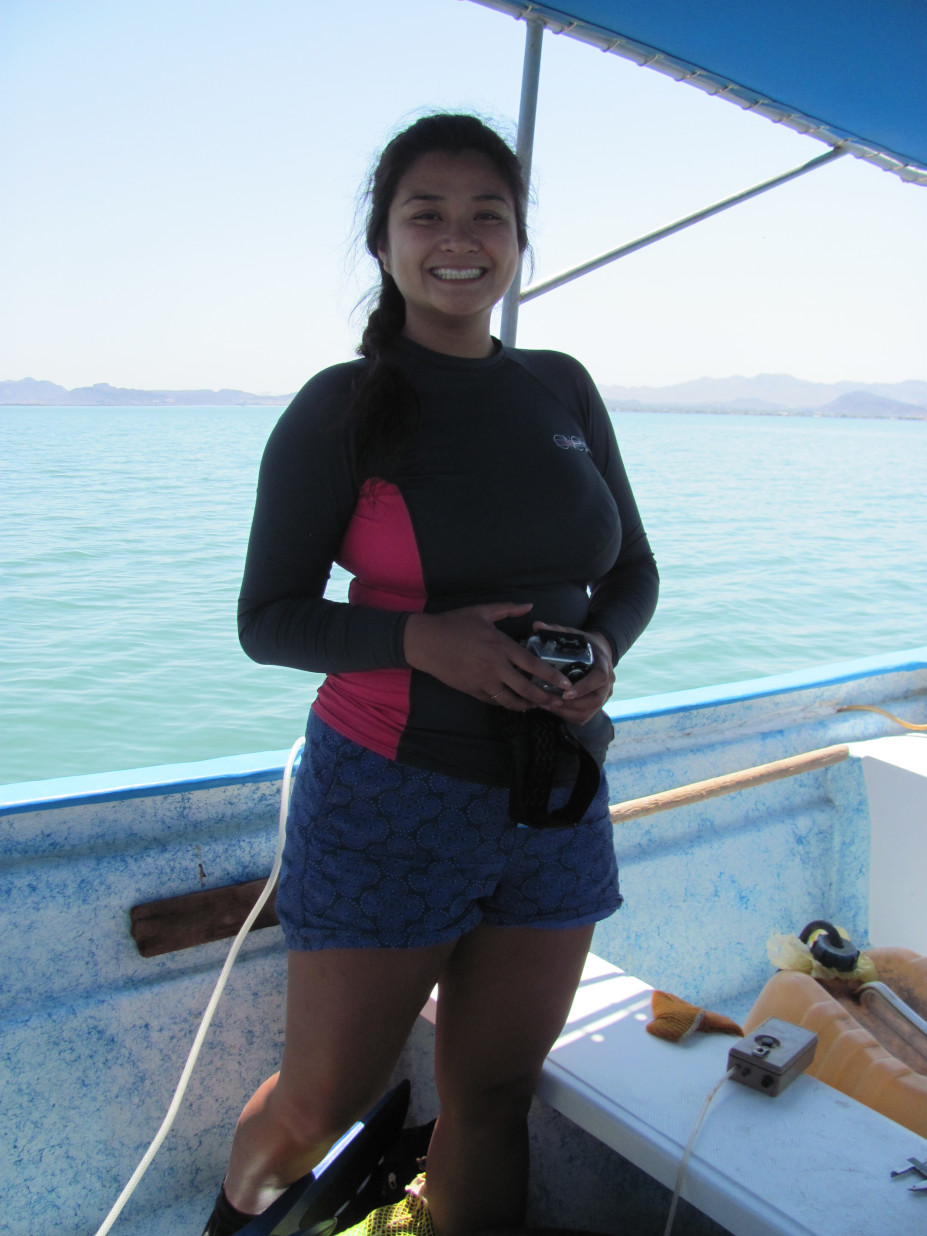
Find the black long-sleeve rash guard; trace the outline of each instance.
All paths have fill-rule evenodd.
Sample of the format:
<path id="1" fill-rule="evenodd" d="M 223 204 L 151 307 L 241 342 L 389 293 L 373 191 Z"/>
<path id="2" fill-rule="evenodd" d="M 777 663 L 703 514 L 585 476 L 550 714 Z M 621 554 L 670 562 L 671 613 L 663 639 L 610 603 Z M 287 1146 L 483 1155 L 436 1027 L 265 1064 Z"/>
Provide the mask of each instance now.
<path id="1" fill-rule="evenodd" d="M 402 338 L 391 354 L 419 396 L 420 419 L 401 461 L 387 478 L 359 479 L 346 412 L 361 360 L 331 367 L 310 380 L 294 399 L 271 434 L 263 458 L 239 607 L 241 645 L 254 660 L 328 674 L 313 707 L 323 720 L 345 736 L 389 758 L 487 784 L 506 785 L 510 777 L 508 748 L 499 730 L 496 709 L 409 667 L 403 652 L 403 629 L 410 612 L 438 612 L 491 601 L 532 602 L 525 618 L 502 621 L 499 628 L 519 640 L 530 634 L 534 620 L 603 632 L 618 660 L 645 628 L 655 608 L 658 586 L 656 568 L 604 406 L 588 374 L 576 360 L 556 352 L 501 349 L 484 360 L 440 355 Z M 347 604 L 323 598 L 333 561 L 353 575 Z M 595 747 L 610 722 L 601 714 L 579 732 Z"/>

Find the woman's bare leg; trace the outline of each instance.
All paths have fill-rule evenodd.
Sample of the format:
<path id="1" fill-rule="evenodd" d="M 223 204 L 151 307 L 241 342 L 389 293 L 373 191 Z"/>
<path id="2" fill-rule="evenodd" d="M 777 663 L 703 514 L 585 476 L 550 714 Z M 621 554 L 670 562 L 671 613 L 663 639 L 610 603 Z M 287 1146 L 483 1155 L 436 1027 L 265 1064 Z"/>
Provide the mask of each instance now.
<path id="1" fill-rule="evenodd" d="M 487 1228 L 518 1227 L 524 1225 L 528 1170 L 527 1111 L 545 1058 L 565 1022 L 592 938 L 593 926 L 557 930 L 481 926 L 459 941 L 440 979 L 436 1047 L 436 1075 L 442 1107 L 427 1158 L 427 1198 L 440 1236 L 461 1236 Z"/>
<path id="2" fill-rule="evenodd" d="M 312 1169 L 339 1136 L 380 1097 L 414 1021 L 441 972 L 455 942 L 418 949 L 342 949 L 289 953 L 285 1048 L 280 1073 L 267 1080 L 245 1106 L 236 1130 L 225 1187 L 231 1205 L 247 1213 L 260 1213 L 291 1183 Z"/>

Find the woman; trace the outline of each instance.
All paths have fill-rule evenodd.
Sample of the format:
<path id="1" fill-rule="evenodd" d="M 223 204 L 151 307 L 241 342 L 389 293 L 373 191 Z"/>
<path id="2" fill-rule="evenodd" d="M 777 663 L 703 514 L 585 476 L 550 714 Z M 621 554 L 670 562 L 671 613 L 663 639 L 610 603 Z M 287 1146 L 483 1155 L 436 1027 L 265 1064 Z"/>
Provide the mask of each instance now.
<path id="1" fill-rule="evenodd" d="M 239 610 L 240 641 L 254 660 L 328 673 L 309 718 L 305 751 L 294 785 L 277 907 L 289 949 L 286 1038 L 281 1070 L 254 1094 L 239 1120 L 224 1188 L 205 1232 L 217 1236 L 236 1231 L 318 1161 L 338 1136 L 380 1096 L 411 1027 L 434 984 L 439 984 L 435 1066 L 441 1109 L 428 1154 L 426 1205 L 440 1236 L 523 1223 L 527 1172 L 527 1109 L 545 1056 L 565 1021 L 596 923 L 620 905 L 604 777 L 579 827 L 536 830 L 509 818 L 513 756 L 502 720 L 533 712 L 557 718 L 601 759 L 612 728 L 601 710 L 612 689 L 615 664 L 648 623 L 657 599 L 656 570 L 601 400 L 583 368 L 563 354 L 506 350 L 490 335 L 490 313 L 510 284 L 526 244 L 524 187 L 516 157 L 498 135 L 470 115 L 425 116 L 388 144 L 371 180 L 366 238 L 382 283 L 356 361 L 322 371 L 297 395 L 271 435 L 263 460 Z M 593 668 L 575 685 L 523 645 L 526 636 L 549 627 L 582 633 L 594 652 Z M 354 576 L 347 605 L 322 598 L 333 560 Z M 568 798 L 572 766 L 561 761 L 551 806 Z"/>

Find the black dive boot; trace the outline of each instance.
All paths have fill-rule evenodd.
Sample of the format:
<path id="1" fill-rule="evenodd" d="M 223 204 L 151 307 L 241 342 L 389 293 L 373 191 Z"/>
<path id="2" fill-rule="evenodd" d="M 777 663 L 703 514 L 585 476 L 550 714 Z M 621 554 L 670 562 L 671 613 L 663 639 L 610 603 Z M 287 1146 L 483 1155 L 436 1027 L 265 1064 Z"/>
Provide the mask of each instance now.
<path id="1" fill-rule="evenodd" d="M 215 1205 L 201 1236 L 234 1236 L 239 1232 L 257 1216 L 239 1211 L 228 1201 L 223 1186 L 220 1190 Z"/>

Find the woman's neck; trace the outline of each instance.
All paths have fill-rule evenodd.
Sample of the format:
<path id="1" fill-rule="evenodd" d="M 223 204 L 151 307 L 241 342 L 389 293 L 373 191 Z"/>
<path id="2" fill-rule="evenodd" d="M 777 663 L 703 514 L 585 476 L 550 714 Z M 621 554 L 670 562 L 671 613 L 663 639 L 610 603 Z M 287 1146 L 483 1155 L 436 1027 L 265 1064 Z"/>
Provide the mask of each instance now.
<path id="1" fill-rule="evenodd" d="M 430 322 L 426 325 L 406 321 L 401 334 L 413 342 L 433 351 L 462 358 L 479 359 L 491 356 L 496 351 L 496 343 L 490 335 L 488 321 L 478 329 L 474 329 L 472 324 L 438 323 Z"/>

